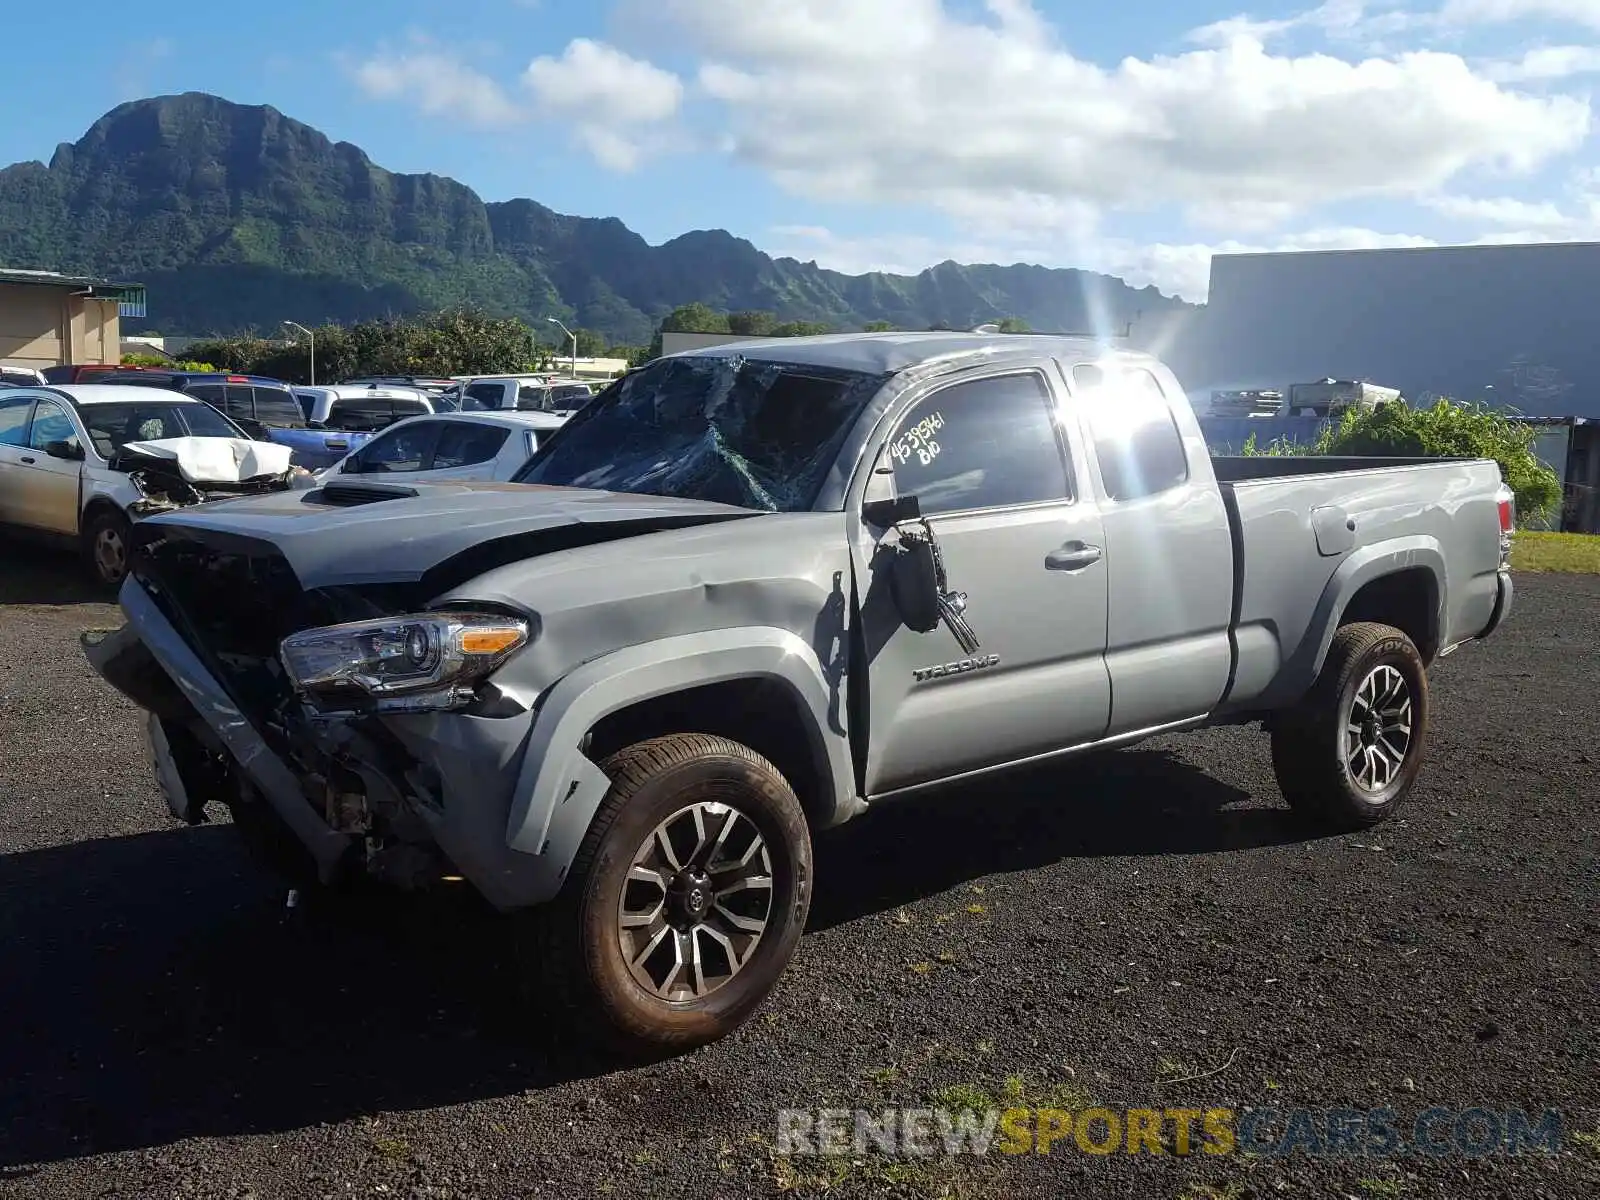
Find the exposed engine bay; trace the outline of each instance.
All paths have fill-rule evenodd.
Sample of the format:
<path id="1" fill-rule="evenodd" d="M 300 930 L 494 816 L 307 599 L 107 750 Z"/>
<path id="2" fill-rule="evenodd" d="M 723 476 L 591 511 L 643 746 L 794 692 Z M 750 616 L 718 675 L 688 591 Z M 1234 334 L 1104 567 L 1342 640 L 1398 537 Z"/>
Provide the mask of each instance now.
<path id="1" fill-rule="evenodd" d="M 117 452 L 110 465 L 113 470 L 125 472 L 139 496 L 125 507 L 132 516 L 143 517 L 215 500 L 287 490 L 305 469 L 290 466 L 291 448 L 268 443 L 231 438 L 185 437 L 127 443 Z"/>

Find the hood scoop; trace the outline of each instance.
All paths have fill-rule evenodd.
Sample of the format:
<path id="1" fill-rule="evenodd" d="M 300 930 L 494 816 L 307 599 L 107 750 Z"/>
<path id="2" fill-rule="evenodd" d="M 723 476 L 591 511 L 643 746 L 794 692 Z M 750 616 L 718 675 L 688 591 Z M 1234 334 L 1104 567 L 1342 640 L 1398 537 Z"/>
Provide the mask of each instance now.
<path id="1" fill-rule="evenodd" d="M 346 507 L 397 499 L 416 498 L 421 494 L 414 488 L 402 485 L 376 482 L 336 481 L 325 484 L 306 494 L 307 502 Z"/>

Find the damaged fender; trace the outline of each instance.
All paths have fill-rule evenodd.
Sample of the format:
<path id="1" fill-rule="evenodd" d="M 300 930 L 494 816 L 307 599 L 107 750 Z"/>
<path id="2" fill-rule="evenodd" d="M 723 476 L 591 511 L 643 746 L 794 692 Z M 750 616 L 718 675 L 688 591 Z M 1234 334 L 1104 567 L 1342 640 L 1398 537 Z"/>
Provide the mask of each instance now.
<path id="1" fill-rule="evenodd" d="M 790 688 L 809 717 L 805 730 L 823 787 L 821 825 L 831 824 L 858 807 L 848 737 L 829 728 L 830 686 L 811 648 L 796 634 L 774 627 L 725 629 L 670 638 L 613 652 L 579 667 L 550 688 L 542 700 L 513 796 L 505 837 L 511 849 L 539 856 L 545 863 L 540 894 L 526 896 L 525 904 L 539 903 L 555 896 L 609 787 L 609 779 L 579 749 L 588 730 L 604 716 L 632 704 L 696 686 L 752 678 L 769 679 Z"/>

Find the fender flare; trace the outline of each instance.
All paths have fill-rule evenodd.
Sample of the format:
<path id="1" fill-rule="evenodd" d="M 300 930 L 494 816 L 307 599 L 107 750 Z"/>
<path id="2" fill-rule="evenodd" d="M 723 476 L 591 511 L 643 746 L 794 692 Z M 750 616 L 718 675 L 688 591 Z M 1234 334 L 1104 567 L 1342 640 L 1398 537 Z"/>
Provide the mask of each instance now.
<path id="1" fill-rule="evenodd" d="M 622 649 L 585 663 L 558 681 L 541 697 L 508 814 L 506 840 L 511 849 L 543 858 L 557 889 L 563 880 L 611 783 L 607 776 L 579 750 L 584 736 L 601 718 L 634 703 L 709 684 L 746 679 L 768 679 L 787 687 L 809 717 L 807 732 L 821 780 L 831 791 L 822 808 L 835 814 L 856 796 L 848 733 L 828 727 L 833 692 L 811 647 L 791 631 L 767 627 L 747 627 L 674 637 Z"/>
<path id="2" fill-rule="evenodd" d="M 1408 569 L 1423 568 L 1428 570 L 1435 582 L 1437 603 L 1433 618 L 1442 628 L 1448 593 L 1448 575 L 1445 555 L 1437 539 L 1428 535 L 1414 535 L 1387 540 L 1356 550 L 1341 563 L 1325 587 L 1312 614 L 1304 637 L 1288 664 L 1287 677 L 1306 681 L 1306 687 L 1320 674 L 1338 627 L 1340 618 L 1357 592 L 1370 582 Z"/>

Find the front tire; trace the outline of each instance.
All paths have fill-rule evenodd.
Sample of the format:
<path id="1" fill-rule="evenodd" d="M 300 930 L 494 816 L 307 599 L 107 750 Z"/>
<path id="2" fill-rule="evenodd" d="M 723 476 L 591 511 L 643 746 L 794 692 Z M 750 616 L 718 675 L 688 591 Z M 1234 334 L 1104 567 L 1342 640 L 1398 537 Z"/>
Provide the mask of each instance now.
<path id="1" fill-rule="evenodd" d="M 563 891 L 553 902 L 524 914 L 533 954 L 529 982 L 579 1022 L 586 1041 L 635 1057 L 679 1052 L 723 1038 L 744 1023 L 772 991 L 795 952 L 809 909 L 812 868 L 810 836 L 803 810 L 791 786 L 771 763 L 742 744 L 707 734 L 677 734 L 641 742 L 612 755 L 601 766 L 613 782 L 575 859 Z"/>
<path id="2" fill-rule="evenodd" d="M 1278 722 L 1272 736 L 1272 762 L 1281 790 L 1292 808 L 1327 829 L 1346 832 L 1369 828 L 1389 818 L 1410 794 L 1422 765 L 1428 733 L 1429 699 L 1426 667 L 1416 646 L 1402 630 L 1377 623 L 1354 623 L 1337 630 L 1322 670 L 1308 694 Z"/>
<path id="3" fill-rule="evenodd" d="M 127 517 L 118 510 L 107 507 L 98 510 L 83 531 L 82 553 L 92 578 L 102 586 L 110 588 L 120 587 L 128 571 L 131 526 Z"/>

